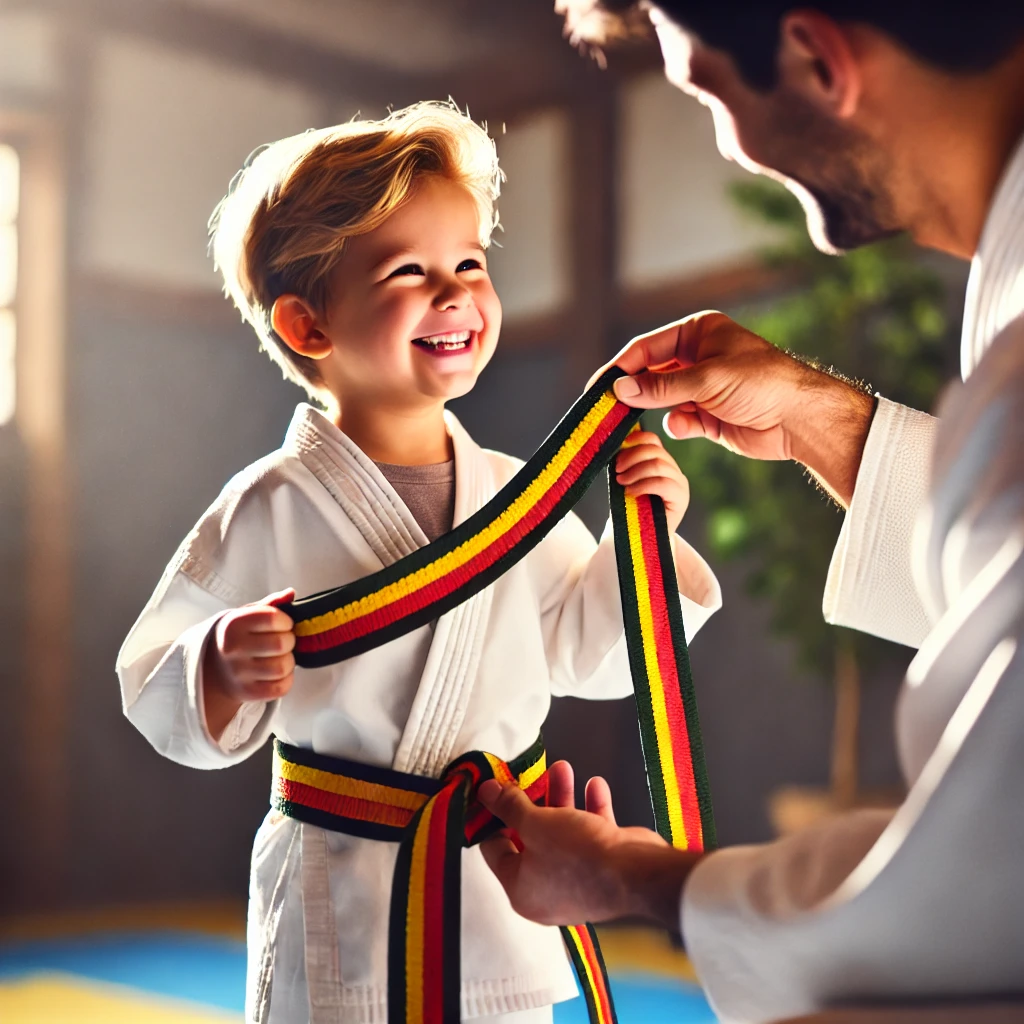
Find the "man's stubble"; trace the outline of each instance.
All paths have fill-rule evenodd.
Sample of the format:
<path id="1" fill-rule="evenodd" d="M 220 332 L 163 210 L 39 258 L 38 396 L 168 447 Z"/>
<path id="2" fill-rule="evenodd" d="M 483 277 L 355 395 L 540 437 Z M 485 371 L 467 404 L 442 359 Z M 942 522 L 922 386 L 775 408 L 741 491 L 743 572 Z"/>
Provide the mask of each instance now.
<path id="1" fill-rule="evenodd" d="M 827 252 L 841 252 L 888 238 L 905 230 L 894 209 L 892 164 L 886 153 L 870 138 L 851 125 L 838 123 L 798 96 L 780 90 L 772 118 L 767 119 L 763 133 L 765 156 L 759 161 L 779 175 L 799 198 L 807 215 L 809 233 L 817 247 Z"/>

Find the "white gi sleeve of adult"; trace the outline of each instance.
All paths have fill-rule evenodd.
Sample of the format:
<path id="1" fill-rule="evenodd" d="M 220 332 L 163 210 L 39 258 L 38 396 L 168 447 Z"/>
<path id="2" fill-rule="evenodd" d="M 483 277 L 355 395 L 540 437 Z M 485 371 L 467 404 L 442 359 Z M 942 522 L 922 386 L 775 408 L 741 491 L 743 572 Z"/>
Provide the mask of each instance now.
<path id="1" fill-rule="evenodd" d="M 901 758 L 912 787 L 897 812 L 863 811 L 841 815 L 813 829 L 764 845 L 726 849 L 709 854 L 692 872 L 682 894 L 681 929 L 694 967 L 722 1024 L 761 1024 L 851 1003 L 984 999 L 1020 989 L 1020 951 L 1024 946 L 1024 888 L 1020 883 L 1020 850 L 1024 840 L 1024 745 L 1019 741 L 1024 729 L 1024 517 L 1019 517 L 1015 531 L 1000 548 L 968 539 L 968 559 L 995 549 L 948 609 L 910 667 L 898 718 Z M 944 553 L 948 572 L 964 540 L 953 533 Z M 1013 500 L 1017 516 L 1024 507 L 1020 490 Z M 968 1008 L 956 1020 L 972 1019 Z"/>
<path id="2" fill-rule="evenodd" d="M 682 930 L 693 963 L 723 1021 L 759 1022 L 808 1013 L 836 1004 L 886 1000 L 976 998 L 1018 990 L 1024 934 L 1024 888 L 1020 884 L 1020 853 L 1024 837 L 1024 624 L 1024 353 L 1024 322 L 1018 335 L 992 347 L 968 383 L 947 394 L 936 439 L 934 481 L 914 539 L 914 567 L 919 593 L 936 623 L 909 667 L 897 714 L 898 750 L 909 794 L 893 815 L 871 810 L 838 816 L 811 830 L 769 844 L 713 852 L 693 870 L 683 891 Z"/>
<path id="3" fill-rule="evenodd" d="M 822 606 L 825 620 L 913 647 L 920 645 L 932 625 L 914 585 L 911 567 L 911 538 L 915 521 L 925 502 L 937 421 L 934 417 L 880 397 L 867 439 L 853 495 L 830 565 Z"/>
<path id="4" fill-rule="evenodd" d="M 244 704 L 229 723 L 218 742 L 213 739 L 206 725 L 202 695 L 202 662 L 207 643 L 220 616 L 241 602 L 228 601 L 202 586 L 179 569 L 169 569 L 121 647 L 116 666 L 121 688 L 124 713 L 160 754 L 187 766 L 206 769 L 221 768 L 245 759 L 268 739 L 277 702 Z"/>
<path id="5" fill-rule="evenodd" d="M 632 693 L 624 630 L 613 535 L 610 519 L 598 543 L 577 515 L 569 513 L 537 549 L 543 553 L 539 561 L 542 623 L 553 682 L 552 693 L 596 699 L 620 698 Z M 691 640 L 722 602 L 719 582 L 703 558 L 681 536 L 673 536 L 676 570 L 686 637 Z"/>

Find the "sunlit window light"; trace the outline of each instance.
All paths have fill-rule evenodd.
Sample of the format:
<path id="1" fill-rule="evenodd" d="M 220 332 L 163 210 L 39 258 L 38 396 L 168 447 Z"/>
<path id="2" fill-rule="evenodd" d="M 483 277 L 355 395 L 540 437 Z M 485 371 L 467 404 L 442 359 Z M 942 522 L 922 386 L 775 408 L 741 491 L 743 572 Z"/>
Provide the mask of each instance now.
<path id="1" fill-rule="evenodd" d="M 18 216 L 20 171 L 18 153 L 11 145 L 0 144 L 0 225 L 14 223 Z"/>
<path id="2" fill-rule="evenodd" d="M 20 196 L 20 165 L 17 151 L 10 145 L 0 144 L 0 427 L 13 419 L 16 406 L 16 322 L 13 307 L 15 301 L 18 281 L 18 243 L 17 224 Z"/>
<path id="3" fill-rule="evenodd" d="M 13 306 L 17 288 L 18 246 L 17 230 L 14 224 L 0 226 L 0 308 Z"/>
<path id="4" fill-rule="evenodd" d="M 16 404 L 16 375 L 15 371 L 16 333 L 16 324 L 13 311 L 9 309 L 0 310 L 0 425 L 6 424 L 13 418 Z"/>

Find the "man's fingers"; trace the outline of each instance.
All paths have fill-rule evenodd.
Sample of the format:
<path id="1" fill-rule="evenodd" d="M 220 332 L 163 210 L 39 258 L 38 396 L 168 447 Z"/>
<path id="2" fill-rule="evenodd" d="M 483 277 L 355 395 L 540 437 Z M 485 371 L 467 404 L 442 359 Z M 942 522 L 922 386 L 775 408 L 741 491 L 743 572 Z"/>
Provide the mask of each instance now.
<path id="1" fill-rule="evenodd" d="M 685 334 L 687 320 L 681 320 L 634 339 L 615 357 L 613 364 L 631 374 L 636 374 L 643 370 L 679 361 L 683 353 L 680 350 L 681 334 Z"/>
<path id="2" fill-rule="evenodd" d="M 613 388 L 618 399 L 635 408 L 651 409 L 673 407 L 689 402 L 700 402 L 704 393 L 706 378 L 705 368 L 703 364 L 669 372 L 641 372 L 634 376 L 620 378 L 614 382 Z"/>
<path id="3" fill-rule="evenodd" d="M 687 348 L 681 341 L 681 327 L 684 335 L 688 332 L 683 327 L 691 317 L 668 325 L 648 334 L 633 339 L 608 363 L 603 366 L 593 375 L 588 383 L 588 388 L 611 366 L 616 366 L 632 375 L 656 366 L 685 365 L 693 360 L 682 360 L 680 349 Z"/>
<path id="4" fill-rule="evenodd" d="M 479 799 L 483 806 L 503 822 L 506 826 L 515 830 L 525 839 L 533 816 L 539 812 L 524 791 L 514 784 L 502 786 L 494 780 L 489 780 L 480 786 L 478 793 Z"/>
<path id="5" fill-rule="evenodd" d="M 612 824 L 616 824 L 613 808 L 611 792 L 608 784 L 604 778 L 598 776 L 590 779 L 587 784 L 585 793 L 586 803 L 586 809 L 591 813 L 596 814 Z"/>
<path id="6" fill-rule="evenodd" d="M 663 421 L 663 428 L 668 436 L 676 440 L 686 440 L 694 438 L 708 438 L 712 440 L 717 440 L 721 434 L 720 423 L 716 418 L 700 414 L 693 409 L 684 409 L 675 409 L 666 414 Z"/>
<path id="7" fill-rule="evenodd" d="M 562 760 L 552 764 L 548 771 L 548 788 L 547 805 L 553 807 L 575 807 L 575 784 L 573 768 L 569 762 Z"/>
<path id="8" fill-rule="evenodd" d="M 510 891 L 514 889 L 521 864 L 520 854 L 511 840 L 505 836 L 499 835 L 482 843 L 480 847 L 485 861 L 505 889 Z"/>

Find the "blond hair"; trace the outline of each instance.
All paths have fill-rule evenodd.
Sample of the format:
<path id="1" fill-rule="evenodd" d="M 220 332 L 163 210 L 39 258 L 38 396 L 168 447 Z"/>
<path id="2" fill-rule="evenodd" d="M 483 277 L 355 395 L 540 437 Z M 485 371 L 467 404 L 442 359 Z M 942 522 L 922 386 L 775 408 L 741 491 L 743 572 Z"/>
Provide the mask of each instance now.
<path id="1" fill-rule="evenodd" d="M 450 102 L 419 102 L 379 120 L 357 120 L 287 138 L 253 151 L 210 218 L 210 249 L 228 295 L 259 336 L 262 347 L 279 366 L 286 378 L 304 387 L 311 397 L 322 397 L 323 383 L 315 360 L 292 352 L 271 327 L 272 304 L 283 294 L 298 294 L 322 314 L 329 299 L 329 280 L 342 255 L 346 239 L 373 231 L 409 199 L 419 178 L 436 174 L 465 187 L 479 210 L 479 239 L 486 248 L 497 225 L 495 206 L 501 179 L 494 143 L 485 130 Z"/>

